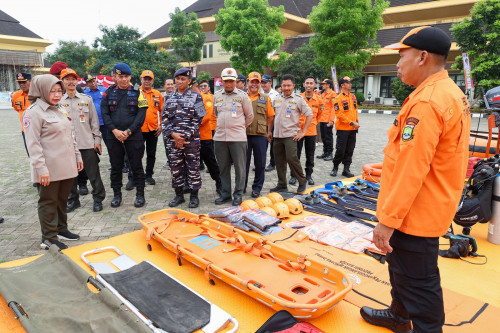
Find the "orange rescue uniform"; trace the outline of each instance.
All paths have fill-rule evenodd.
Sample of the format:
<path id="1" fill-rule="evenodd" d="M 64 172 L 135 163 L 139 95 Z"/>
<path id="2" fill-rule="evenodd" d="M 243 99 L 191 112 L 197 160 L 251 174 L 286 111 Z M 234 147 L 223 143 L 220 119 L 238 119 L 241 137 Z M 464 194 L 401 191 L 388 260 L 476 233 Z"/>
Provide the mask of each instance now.
<path id="1" fill-rule="evenodd" d="M 28 94 L 21 90 L 17 90 L 12 96 L 12 106 L 19 114 L 22 131 L 24 132 L 23 121 L 23 116 L 24 112 L 31 104 L 28 99 Z"/>
<path id="2" fill-rule="evenodd" d="M 155 89 L 152 89 L 148 92 L 144 91 L 141 85 L 140 89 L 144 95 L 147 100 L 148 104 L 148 108 L 146 112 L 145 120 L 141 128 L 142 132 L 146 132 L 155 131 L 158 127 L 158 112 L 160 115 L 160 122 L 161 120 L 161 115 L 164 101 L 163 97 L 159 91 Z"/>
<path id="3" fill-rule="evenodd" d="M 216 123 L 216 118 L 214 113 L 213 102 L 213 95 L 209 94 L 201 94 L 204 103 L 206 114 L 202 119 L 199 131 L 200 131 L 200 140 L 212 140 L 212 132 L 214 128 L 215 130 L 213 123 L 213 119 L 215 119 L 215 125 Z"/>
<path id="4" fill-rule="evenodd" d="M 438 237 L 445 234 L 457 209 L 462 192 L 468 161 L 468 144 L 470 132 L 471 120 L 469 104 L 466 97 L 457 85 L 450 79 L 445 69 L 430 76 L 415 89 L 406 100 L 399 114 L 388 132 L 388 144 L 385 148 L 380 190 L 376 214 L 380 222 L 387 226 L 411 235 L 423 237 Z"/>
<path id="5" fill-rule="evenodd" d="M 330 121 L 335 121 L 335 114 L 333 106 L 334 101 L 337 96 L 336 92 L 334 90 L 330 89 L 327 93 L 323 93 L 321 96 L 324 106 L 324 111 L 318 119 L 318 122 L 328 123 Z"/>
<path id="6" fill-rule="evenodd" d="M 313 113 L 312 123 L 309 127 L 304 136 L 313 136 L 317 135 L 317 128 L 318 120 L 324 112 L 323 107 L 324 109 L 323 100 L 319 96 L 314 93 L 310 100 L 306 97 L 305 92 L 300 94 L 308 104 L 311 109 L 312 109 Z M 306 117 L 302 114 L 299 121 L 301 130 L 304 128 Z"/>
<path id="7" fill-rule="evenodd" d="M 331 116 L 330 120 L 335 122 L 335 126 L 336 130 L 356 130 L 350 123 L 355 122 L 359 123 L 358 114 L 358 107 L 356 98 L 354 94 L 341 92 L 334 100 L 333 106 L 335 113 Z M 335 121 L 335 114 L 337 118 Z"/>

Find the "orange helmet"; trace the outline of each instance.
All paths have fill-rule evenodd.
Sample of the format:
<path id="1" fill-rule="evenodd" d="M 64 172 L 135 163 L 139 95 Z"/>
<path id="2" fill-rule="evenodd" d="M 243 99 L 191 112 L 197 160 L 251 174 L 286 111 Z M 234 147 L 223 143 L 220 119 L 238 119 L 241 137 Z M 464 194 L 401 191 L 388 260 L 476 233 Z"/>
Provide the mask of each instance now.
<path id="1" fill-rule="evenodd" d="M 293 198 L 290 198 L 284 201 L 284 203 L 288 206 L 289 210 L 290 213 L 295 215 L 299 214 L 303 211 L 303 207 L 301 202 L 297 199 Z"/>
<path id="2" fill-rule="evenodd" d="M 269 207 L 273 205 L 273 202 L 267 197 L 260 197 L 255 200 L 255 201 L 259 206 L 261 208 L 265 207 Z"/>
<path id="3" fill-rule="evenodd" d="M 289 210 L 288 206 L 285 203 L 281 202 L 277 202 L 279 203 L 275 203 L 272 208 L 274 209 L 276 213 L 276 217 L 277 217 L 280 219 L 288 218 L 289 216 Z"/>
<path id="4" fill-rule="evenodd" d="M 283 202 L 284 200 L 282 196 L 278 193 L 276 192 L 272 192 L 267 195 L 267 199 L 268 197 L 272 202 L 274 204 L 279 202 Z"/>
<path id="5" fill-rule="evenodd" d="M 264 212 L 265 212 L 265 213 L 274 217 L 277 217 L 276 211 L 271 207 L 263 207 L 259 209 Z"/>
<path id="6" fill-rule="evenodd" d="M 246 200 L 242 202 L 240 206 L 241 206 L 243 211 L 245 211 L 251 209 L 259 209 L 259 206 L 255 201 L 251 200 Z"/>

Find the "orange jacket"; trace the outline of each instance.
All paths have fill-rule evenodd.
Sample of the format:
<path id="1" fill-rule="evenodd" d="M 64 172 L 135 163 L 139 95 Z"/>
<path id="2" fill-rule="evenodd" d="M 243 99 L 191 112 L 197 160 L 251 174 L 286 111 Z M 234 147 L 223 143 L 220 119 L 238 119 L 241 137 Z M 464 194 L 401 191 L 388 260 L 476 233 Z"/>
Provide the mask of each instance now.
<path id="1" fill-rule="evenodd" d="M 376 214 L 380 222 L 389 227 L 397 229 L 407 234 L 424 237 L 437 237 L 445 234 L 457 209 L 462 192 L 468 161 L 468 145 L 471 122 L 469 105 L 466 97 L 458 87 L 449 77 L 447 71 L 444 70 L 430 76 L 415 89 L 403 104 L 401 111 L 388 132 L 389 142 L 384 150 L 385 154 L 381 178 L 381 189 L 379 195 Z"/>
<path id="2" fill-rule="evenodd" d="M 208 114 L 208 109 L 212 110 L 211 114 L 211 118 L 209 119 L 210 125 L 211 130 L 215 130 L 217 126 L 217 119 L 213 111 L 213 94 L 209 93 L 207 94 L 200 93 L 202 96 L 204 103 L 205 108 Z"/>
<path id="3" fill-rule="evenodd" d="M 148 92 L 144 91 L 141 85 L 140 88 L 148 102 L 148 108 L 146 112 L 145 120 L 141 128 L 142 132 L 155 131 L 158 127 L 158 112 L 160 115 L 160 122 L 161 120 L 161 115 L 163 107 L 164 100 L 160 92 L 156 89 L 152 89 Z"/>
<path id="4" fill-rule="evenodd" d="M 323 93 L 321 96 L 324 106 L 324 111 L 318 119 L 318 122 L 328 123 L 330 121 L 335 121 L 335 114 L 333 108 L 333 102 L 337 95 L 335 91 L 331 89 L 327 93 Z"/>
<path id="5" fill-rule="evenodd" d="M 310 100 L 306 99 L 305 92 L 300 94 L 305 100 L 313 111 L 313 115 L 312 122 L 305 134 L 305 136 L 313 136 L 317 135 L 317 128 L 318 120 L 321 116 L 323 112 L 323 101 L 318 95 L 314 94 Z M 306 117 L 302 114 L 299 121 L 301 129 L 302 130 L 305 124 Z"/>
<path id="6" fill-rule="evenodd" d="M 17 90 L 12 96 L 12 106 L 19 114 L 22 131 L 24 132 L 24 127 L 22 126 L 23 122 L 23 115 L 25 110 L 31 105 L 29 101 L 28 100 L 28 94 L 22 91 L 23 90 Z"/>
<path id="7" fill-rule="evenodd" d="M 359 122 L 358 115 L 358 107 L 356 98 L 354 94 L 350 93 L 346 94 L 342 92 L 338 95 L 337 95 L 334 101 L 333 106 L 336 115 L 335 126 L 336 130 L 355 130 L 355 128 L 349 124 L 352 122 Z M 330 121 L 334 121 L 333 115 Z"/>
<path id="8" fill-rule="evenodd" d="M 211 140 L 212 138 L 213 123 L 212 122 L 214 118 L 216 119 L 214 114 L 213 101 L 213 95 L 209 94 L 201 94 L 205 106 L 206 114 L 202 119 L 199 131 L 200 131 L 200 140 Z"/>

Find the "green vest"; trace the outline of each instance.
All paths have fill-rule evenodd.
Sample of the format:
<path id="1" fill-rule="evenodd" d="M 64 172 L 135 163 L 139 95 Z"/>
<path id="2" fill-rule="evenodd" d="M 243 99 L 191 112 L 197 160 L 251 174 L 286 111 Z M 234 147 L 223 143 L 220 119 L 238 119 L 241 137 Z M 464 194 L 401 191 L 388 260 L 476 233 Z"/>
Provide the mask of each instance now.
<path id="1" fill-rule="evenodd" d="M 252 135 L 267 136 L 267 103 L 269 98 L 266 94 L 260 93 L 260 96 L 256 100 L 252 102 L 252 106 L 254 114 L 254 118 L 252 123 L 248 126 L 246 131 L 248 135 Z"/>

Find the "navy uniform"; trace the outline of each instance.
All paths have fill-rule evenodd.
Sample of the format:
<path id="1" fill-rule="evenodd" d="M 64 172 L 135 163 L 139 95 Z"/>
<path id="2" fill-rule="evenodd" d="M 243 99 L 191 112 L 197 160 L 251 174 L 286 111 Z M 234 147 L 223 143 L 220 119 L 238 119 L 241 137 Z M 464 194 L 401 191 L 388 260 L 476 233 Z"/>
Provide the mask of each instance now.
<path id="1" fill-rule="evenodd" d="M 133 174 L 133 180 L 137 190 L 134 206 L 141 207 L 145 204 L 144 194 L 145 178 L 142 160 L 144 153 L 144 143 L 141 128 L 144 122 L 148 105 L 146 98 L 141 94 L 139 90 L 134 88 L 130 85 L 125 89 L 120 88 L 119 83 L 108 88 L 104 94 L 101 103 L 101 111 L 103 120 L 107 130 L 107 144 L 111 167 L 111 186 L 114 192 L 114 197 L 111 203 L 111 207 L 118 207 L 121 203 L 122 171 L 124 164 L 124 158 L 127 157 Z M 120 75 L 131 75 L 132 73 L 130 68 L 127 64 L 121 63 L 117 63 L 113 69 L 114 73 Z M 118 140 L 113 132 L 115 129 L 128 135 L 122 141 Z"/>
<path id="2" fill-rule="evenodd" d="M 199 206 L 198 191 L 202 186 L 200 171 L 200 134 L 199 130 L 202 120 L 206 113 L 202 96 L 187 87 L 186 91 L 180 92 L 177 89 L 166 97 L 162 114 L 162 129 L 164 137 L 167 142 L 169 164 L 172 176 L 172 186 L 175 190 L 176 196 L 169 204 L 170 207 L 174 207 L 184 202 L 183 190 L 186 174 L 187 176 L 187 182 L 191 193 L 189 205 L 190 208 L 195 208 Z M 178 80 L 187 80 L 181 77 L 191 78 L 191 70 L 187 68 L 180 68 L 174 75 L 177 84 Z M 184 141 L 182 148 L 176 147 L 176 142 L 172 134 L 182 134 Z"/>

